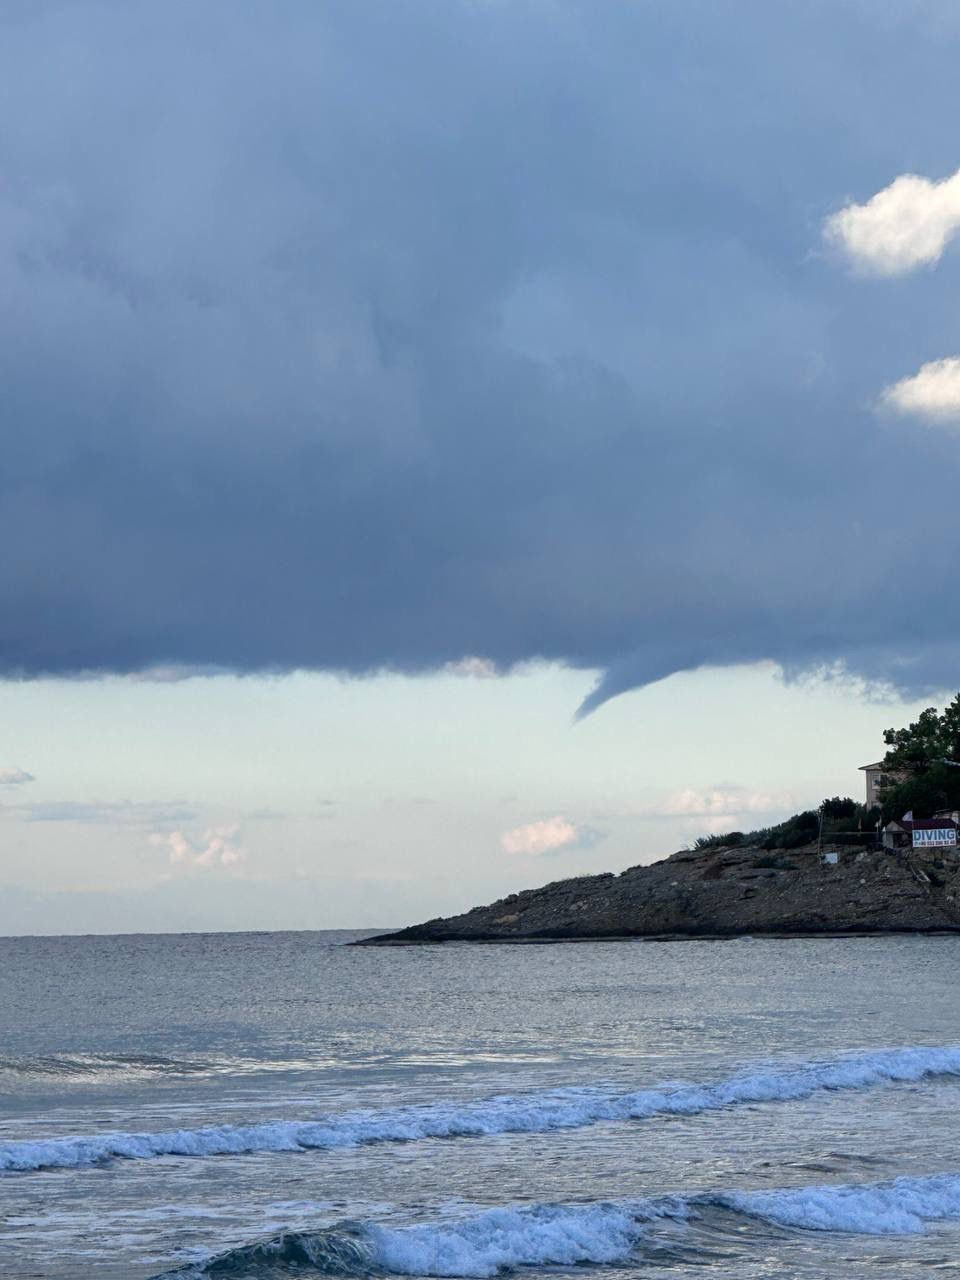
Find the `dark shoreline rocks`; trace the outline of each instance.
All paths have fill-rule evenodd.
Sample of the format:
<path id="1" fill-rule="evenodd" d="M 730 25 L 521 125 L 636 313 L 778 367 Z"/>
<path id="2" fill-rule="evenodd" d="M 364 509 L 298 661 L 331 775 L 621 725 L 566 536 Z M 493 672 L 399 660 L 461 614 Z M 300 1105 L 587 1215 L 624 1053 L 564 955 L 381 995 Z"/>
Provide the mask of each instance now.
<path id="1" fill-rule="evenodd" d="M 949 850 L 891 852 L 850 848 L 835 849 L 837 863 L 824 864 L 815 845 L 787 851 L 770 851 L 751 846 L 679 852 L 662 861 L 625 870 L 555 882 L 449 918 L 440 918 L 353 944 L 371 946 L 464 942 L 527 943 L 645 938 L 655 940 L 738 938 L 747 935 L 787 937 L 864 936 L 892 933 L 960 933 L 960 856 Z"/>

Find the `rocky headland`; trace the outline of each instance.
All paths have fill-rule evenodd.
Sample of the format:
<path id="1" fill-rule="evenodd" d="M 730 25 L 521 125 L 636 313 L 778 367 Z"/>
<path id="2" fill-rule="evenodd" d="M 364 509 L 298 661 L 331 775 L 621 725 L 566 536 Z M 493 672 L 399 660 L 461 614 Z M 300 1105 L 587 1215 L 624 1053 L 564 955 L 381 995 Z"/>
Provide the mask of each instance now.
<path id="1" fill-rule="evenodd" d="M 448 918 L 440 918 L 367 940 L 361 945 L 393 945 L 456 942 L 526 943 L 621 938 L 726 938 L 747 935 L 805 936 L 910 932 L 960 932 L 960 858 L 955 851 L 886 851 L 825 847 L 832 861 L 824 861 L 815 844 L 784 851 L 742 846 L 678 852 L 658 863 L 633 867 L 619 874 L 607 873 L 554 882 Z"/>

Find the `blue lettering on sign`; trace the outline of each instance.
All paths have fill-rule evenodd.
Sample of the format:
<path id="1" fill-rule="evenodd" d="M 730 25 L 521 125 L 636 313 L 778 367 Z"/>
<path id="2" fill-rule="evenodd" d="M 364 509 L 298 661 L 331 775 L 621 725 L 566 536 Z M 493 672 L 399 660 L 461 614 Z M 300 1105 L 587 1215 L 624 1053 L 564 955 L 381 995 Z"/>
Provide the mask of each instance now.
<path id="1" fill-rule="evenodd" d="M 919 847 L 928 846 L 955 847 L 957 843 L 957 835 L 956 830 L 948 828 L 941 829 L 913 830 L 913 847 Z"/>

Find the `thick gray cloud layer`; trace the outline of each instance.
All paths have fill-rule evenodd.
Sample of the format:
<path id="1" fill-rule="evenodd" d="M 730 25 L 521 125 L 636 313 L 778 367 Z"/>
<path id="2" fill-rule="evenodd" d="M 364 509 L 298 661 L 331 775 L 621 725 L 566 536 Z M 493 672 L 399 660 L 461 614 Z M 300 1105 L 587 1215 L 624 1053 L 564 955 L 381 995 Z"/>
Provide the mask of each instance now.
<path id="1" fill-rule="evenodd" d="M 957 682 L 959 606 L 951 601 L 960 541 L 954 516 L 958 440 L 874 415 L 876 393 L 929 361 L 960 351 L 956 250 L 948 249 L 936 270 L 888 280 L 857 280 L 823 248 L 823 219 L 911 171 L 942 178 L 958 168 L 960 17 L 942 3 L 599 0 L 414 0 L 410 3 L 32 1 L 0 13 L 0 666 L 7 675 L 137 670 L 159 664 L 238 669 L 424 670 L 476 653 L 503 665 L 538 656 L 608 671 L 594 701 L 682 668 L 771 657 L 796 670 L 830 661 L 914 691 Z"/>

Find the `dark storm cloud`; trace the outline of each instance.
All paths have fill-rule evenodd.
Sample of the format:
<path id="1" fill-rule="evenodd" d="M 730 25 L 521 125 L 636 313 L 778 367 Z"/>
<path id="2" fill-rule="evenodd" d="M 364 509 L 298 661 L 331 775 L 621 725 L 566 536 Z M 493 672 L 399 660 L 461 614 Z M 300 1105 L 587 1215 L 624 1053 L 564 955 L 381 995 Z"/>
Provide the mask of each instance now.
<path id="1" fill-rule="evenodd" d="M 890 281 L 858 281 L 821 253 L 823 218 L 911 169 L 936 178 L 956 170 L 960 21 L 939 4 L 812 2 L 805 5 L 441 0 L 408 3 L 38 3 L 0 14 L 0 669 L 12 676 L 168 669 L 424 671 L 475 653 L 502 666 L 539 656 L 608 672 L 592 702 L 683 668 L 773 658 L 795 671 L 828 662 L 917 691 L 956 682 L 954 576 L 960 541 L 952 516 L 960 444 L 946 433 L 878 420 L 870 408 L 883 386 L 960 347 L 955 251 L 935 271 Z"/>

